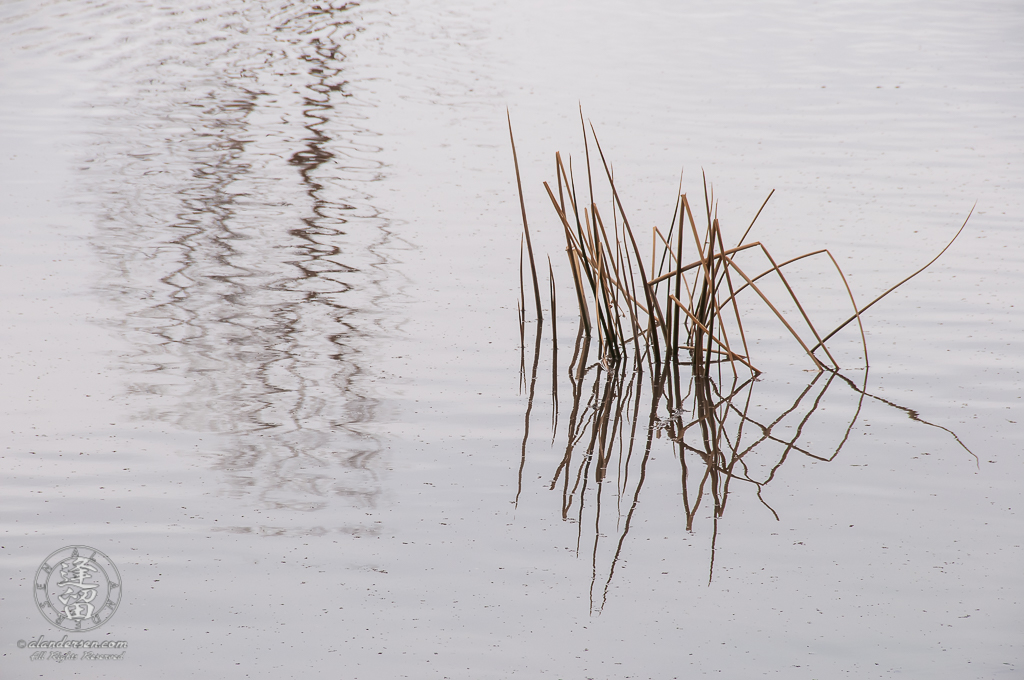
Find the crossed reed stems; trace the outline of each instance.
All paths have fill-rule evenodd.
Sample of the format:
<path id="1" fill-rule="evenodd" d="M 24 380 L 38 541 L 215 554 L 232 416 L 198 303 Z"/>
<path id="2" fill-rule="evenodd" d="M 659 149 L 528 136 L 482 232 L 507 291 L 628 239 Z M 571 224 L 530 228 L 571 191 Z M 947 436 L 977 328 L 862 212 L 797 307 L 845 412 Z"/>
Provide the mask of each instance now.
<path id="1" fill-rule="evenodd" d="M 555 154 L 556 190 L 547 181 L 543 184 L 563 230 L 579 316 L 584 335 L 590 337 L 596 330 L 600 356 L 610 365 L 619 362 L 630 347 L 650 368 L 652 374 L 658 374 L 664 362 L 687 362 L 695 378 L 709 377 L 713 365 L 727 363 L 737 378 L 737 364 L 754 375 L 761 373 L 752 362 L 738 299 L 741 294 L 753 295 L 778 319 L 818 371 L 840 369 L 826 342 L 855 320 L 859 327 L 865 365 L 869 364 L 861 314 L 924 270 L 945 253 L 966 226 L 970 214 L 948 244 L 932 260 L 860 308 L 842 268 L 828 249 L 818 249 L 778 263 L 763 242 L 744 243 L 774 191 L 770 193 L 735 246 L 726 248 L 713 191 L 704 176 L 704 209 L 696 219 L 687 194 L 679 192 L 667 234 L 653 226 L 651 260 L 645 262 L 618 193 L 613 175 L 592 124 L 587 128 L 582 117 L 588 194 L 578 195 L 570 158 L 567 169 L 560 152 Z M 787 265 L 816 256 L 827 256 L 841 279 L 851 305 L 852 315 L 826 334 L 819 333 L 783 270 Z M 537 318 L 543 320 L 541 293 L 510 117 L 509 128 Z M 592 140 L 612 195 L 611 224 L 596 204 L 590 148 Z M 799 320 L 791 321 L 765 291 L 765 277 L 777 279 L 798 312 Z M 752 274 L 736 261 L 749 251 L 761 253 L 771 266 Z M 525 322 L 525 288 L 521 275 L 520 322 Z M 553 275 L 551 281 L 552 317 L 555 298 Z M 683 255 L 693 249 L 688 262 Z"/>
<path id="2" fill-rule="evenodd" d="M 561 519 L 577 524 L 576 552 L 584 551 L 585 509 L 591 513 L 592 523 L 590 605 L 594 613 L 603 609 L 649 474 L 649 465 L 658 450 L 671 449 L 676 465 L 686 532 L 690 532 L 703 507 L 713 523 L 707 579 L 713 578 L 719 525 L 734 484 L 752 488 L 759 502 L 778 520 L 779 515 L 762 494 L 788 460 L 795 456 L 827 463 L 835 459 L 846 445 L 866 403 L 876 403 L 903 413 L 911 421 L 946 432 L 977 463 L 977 458 L 949 428 L 925 420 L 917 412 L 867 391 L 868 370 L 860 385 L 838 371 L 819 371 L 795 396 L 771 409 L 756 408 L 754 396 L 759 383 L 753 375 L 720 383 L 712 378 L 689 377 L 685 393 L 678 390 L 679 365 L 665 362 L 660 374 L 649 377 L 643 370 L 634 370 L 632 356 L 613 366 L 595 358 L 591 340 L 579 330 L 566 374 L 571 388 L 569 418 L 563 430 L 558 428 L 559 404 L 556 378 L 552 385 L 551 445 L 562 431 L 561 455 L 547 485 L 550 491 L 559 491 Z M 539 361 L 542 351 L 543 325 L 539 323 L 532 363 L 516 504 L 522 493 L 532 410 L 535 402 Z M 557 374 L 557 346 L 552 343 L 552 369 Z M 609 512 L 607 496 L 611 495 L 614 505 Z"/>
<path id="3" fill-rule="evenodd" d="M 704 499 L 709 499 L 714 526 L 709 577 L 713 574 L 718 527 L 733 481 L 752 485 L 760 502 L 778 519 L 761 492 L 793 452 L 826 462 L 835 458 L 848 440 L 867 397 L 904 412 L 914 421 L 945 431 L 971 454 L 953 431 L 922 419 L 916 412 L 867 392 L 868 354 L 861 314 L 936 261 L 963 231 L 971 214 L 938 256 L 860 308 L 843 271 L 829 249 L 819 249 L 778 263 L 763 242 L 745 242 L 773 192 L 769 194 L 736 245 L 726 247 L 712 189 L 704 177 L 704 208 L 696 218 L 687 195 L 679 191 L 668 231 L 653 228 L 650 261 L 642 256 L 593 125 L 588 130 L 582 116 L 587 179 L 585 197 L 576 190 L 572 162 L 555 153 L 556 187 L 543 183 L 562 228 L 580 324 L 568 374 L 573 395 L 564 453 L 549 484 L 552 491 L 561 483 L 562 518 L 579 522 L 578 551 L 582 538 L 583 508 L 589 479 L 597 483 L 591 607 L 601 610 L 643 487 L 654 440 L 663 436 L 671 443 L 680 466 L 683 507 L 689 532 Z M 756 298 L 781 323 L 818 372 L 796 400 L 769 422 L 751 415 L 751 395 L 759 371 L 752 361 L 738 298 L 742 294 Z M 786 266 L 813 257 L 827 257 L 842 281 L 853 313 L 828 333 L 819 333 L 784 272 Z M 800 441 L 832 385 L 844 385 L 857 393 L 857 404 L 840 440 L 827 456 Z M 532 280 L 537 324 L 516 501 L 520 499 L 543 334 L 543 304 L 510 118 L 509 127 L 523 222 L 523 242 Z M 611 475 L 616 478 L 619 536 L 601 595 L 597 583 L 602 488 Z M 859 386 L 840 373 L 838 363 L 825 343 L 856 320 L 864 356 L 864 384 Z M 552 444 L 558 428 L 558 358 L 554 272 L 549 258 L 549 301 L 552 324 Z M 592 141 L 611 192 L 610 222 L 596 204 L 590 147 Z M 521 251 L 519 315 L 521 340 L 521 379 L 527 384 L 525 269 Z M 757 479 L 747 464 L 754 452 L 774 446 L 776 459 L 767 475 Z M 773 279 L 797 313 L 791 322 L 767 293 L 767 283 Z M 753 273 L 736 261 L 752 252 L 761 254 L 770 265 Z M 633 453 L 641 440 L 644 446 L 638 465 Z M 783 434 L 781 423 L 798 423 Z M 732 377 L 723 376 L 723 365 L 731 369 Z M 649 413 L 640 411 L 649 398 Z M 620 506 L 633 495 L 627 510 Z"/>

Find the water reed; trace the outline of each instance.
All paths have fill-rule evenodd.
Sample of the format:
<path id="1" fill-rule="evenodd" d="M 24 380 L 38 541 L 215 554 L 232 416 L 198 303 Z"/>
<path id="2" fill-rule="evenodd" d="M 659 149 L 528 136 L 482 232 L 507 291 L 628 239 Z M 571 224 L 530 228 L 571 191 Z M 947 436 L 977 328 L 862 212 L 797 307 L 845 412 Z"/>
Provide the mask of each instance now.
<path id="1" fill-rule="evenodd" d="M 581 116 L 586 167 L 586 193 L 577 192 L 571 158 L 566 164 L 560 152 L 555 154 L 555 185 L 542 183 L 561 226 L 581 329 L 587 338 L 596 333 L 600 358 L 611 365 L 620 361 L 630 350 L 657 375 L 663 363 L 687 363 L 694 377 L 709 377 L 713 368 L 728 364 L 735 378 L 740 366 L 754 376 L 760 373 L 751 359 L 739 296 L 750 297 L 770 311 L 817 371 L 839 369 L 838 363 L 825 343 L 853 321 L 858 323 L 865 365 L 869 362 L 861 314 L 932 264 L 951 246 L 967 224 L 967 220 L 937 257 L 859 309 L 844 272 L 829 249 L 819 249 L 779 262 L 761 241 L 745 242 L 772 194 L 767 197 L 736 245 L 727 246 L 718 214 L 718 205 L 707 179 L 703 177 L 703 207 L 696 216 L 687 193 L 678 192 L 668 231 L 652 227 L 650 260 L 646 263 L 617 189 L 613 173 L 592 124 L 588 127 Z M 819 332 L 783 270 L 791 264 L 813 257 L 828 257 L 845 289 L 852 312 L 847 320 L 825 334 Z M 543 320 L 542 302 L 510 117 L 509 124 L 526 248 L 538 320 Z M 595 201 L 594 164 L 598 165 L 613 200 L 604 212 Z M 783 304 L 769 296 L 766 283 L 772 281 L 785 292 Z M 750 271 L 753 253 L 761 256 L 769 266 Z M 525 310 L 525 291 L 521 290 L 520 309 Z M 598 151 L 592 164 L 591 145 Z M 784 306 L 792 310 L 789 317 L 782 311 Z"/>
<path id="2" fill-rule="evenodd" d="M 745 242 L 772 195 L 768 195 L 736 244 L 727 246 L 711 184 L 703 177 L 703 205 L 696 215 L 688 195 L 678 190 L 669 229 L 652 228 L 650 259 L 645 260 L 619 196 L 612 171 L 592 125 L 586 126 L 582 119 L 587 180 L 584 195 L 576 189 L 572 160 L 555 153 L 555 183 L 543 182 L 564 239 L 579 327 L 568 371 L 572 405 L 563 428 L 565 445 L 548 487 L 561 492 L 561 518 L 578 524 L 577 551 L 582 547 L 585 499 L 589 496 L 593 522 L 591 605 L 595 612 L 602 609 L 637 508 L 657 439 L 672 449 L 677 460 L 686 530 L 691 532 L 700 507 L 709 508 L 713 524 L 709 580 L 712 576 L 718 528 L 733 482 L 753 487 L 759 501 L 778 519 L 762 493 L 789 457 L 797 454 L 827 463 L 844 448 L 866 402 L 877 402 L 905 412 L 913 421 L 943 430 L 970 452 L 952 431 L 921 419 L 916 412 L 867 392 L 867 347 L 861 314 L 935 262 L 965 229 L 967 219 L 939 255 L 862 307 L 858 307 L 844 272 L 828 249 L 819 249 L 779 262 L 761 241 Z M 817 373 L 787 407 L 780 402 L 776 412 L 754 413 L 752 397 L 759 371 L 750 356 L 741 295 L 761 304 L 781 325 Z M 541 297 L 515 146 L 512 141 L 523 226 L 518 307 L 521 345 L 521 383 L 528 394 L 516 503 L 521 499 L 543 333 Z M 844 287 L 853 313 L 828 333 L 820 333 L 783 270 L 811 257 L 828 257 Z M 856 320 L 866 368 L 861 386 L 844 376 L 826 342 Z M 554 267 L 549 259 L 549 300 L 552 324 L 552 445 L 558 436 L 558 353 Z M 537 311 L 537 324 L 530 375 L 526 376 L 526 268 L 528 263 Z M 604 535 L 617 536 L 608 551 L 606 578 L 598 579 L 598 552 Z M 617 501 L 612 518 L 602 521 L 602 492 L 608 482 Z M 595 153 L 607 187 L 595 187 L 590 144 Z M 598 189 L 610 189 L 611 205 L 603 212 L 594 199 Z M 768 263 L 752 270 L 752 254 Z M 833 409 L 822 409 L 828 393 Z M 770 289 L 780 295 L 782 303 L 768 294 Z"/>

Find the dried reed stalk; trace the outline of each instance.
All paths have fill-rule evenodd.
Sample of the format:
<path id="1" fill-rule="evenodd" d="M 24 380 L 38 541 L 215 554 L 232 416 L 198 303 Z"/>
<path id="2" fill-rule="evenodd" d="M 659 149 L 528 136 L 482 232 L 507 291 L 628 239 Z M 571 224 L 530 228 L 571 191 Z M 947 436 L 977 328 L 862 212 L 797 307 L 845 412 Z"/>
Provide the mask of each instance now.
<path id="1" fill-rule="evenodd" d="M 617 363 L 632 345 L 634 357 L 644 358 L 656 376 L 663 362 L 688 362 L 695 377 L 708 377 L 714 366 L 728 363 L 735 378 L 738 364 L 755 375 L 759 372 L 752 362 L 738 296 L 749 290 L 778 320 L 818 371 L 839 369 L 837 361 L 825 343 L 853 321 L 859 324 L 865 364 L 869 361 L 861 314 L 932 264 L 952 245 L 952 240 L 935 258 L 863 307 L 858 307 L 845 273 L 828 249 L 819 249 L 778 263 L 763 242 L 744 243 L 774 192 L 770 193 L 735 246 L 727 248 L 713 189 L 704 178 L 704 208 L 699 228 L 687 194 L 678 191 L 670 229 L 665 233 L 652 227 L 651 260 L 645 264 L 611 169 L 592 124 L 587 126 L 581 114 L 586 160 L 588 201 L 580 198 L 573 177 L 571 157 L 566 164 L 561 153 L 555 153 L 555 187 L 543 183 L 562 228 L 582 332 L 588 338 L 596 330 L 599 356 L 610 365 Z M 804 259 L 822 255 L 828 257 L 843 283 L 854 314 L 831 332 L 820 334 L 783 269 Z M 611 195 L 610 225 L 595 201 L 595 184 L 589 147 L 592 140 Z M 540 297 L 517 160 L 513 143 L 526 249 L 533 278 L 538 318 L 542 318 Z M 796 308 L 795 319 L 788 318 L 759 282 L 767 276 L 785 289 L 786 304 Z M 766 269 L 750 273 L 736 259 L 756 251 L 770 263 Z M 684 251 L 694 253 L 687 262 Z"/>
<path id="2" fill-rule="evenodd" d="M 712 187 L 704 180 L 704 208 L 699 221 L 680 185 L 668 231 L 653 227 L 649 264 L 644 262 L 610 168 L 593 128 L 584 126 L 588 199 L 581 198 L 574 181 L 572 160 L 555 153 L 555 186 L 543 183 L 562 229 L 580 325 L 568 374 L 572 389 L 564 452 L 549 485 L 553 491 L 561 480 L 561 514 L 578 525 L 577 552 L 582 541 L 584 502 L 591 479 L 595 483 L 596 507 L 590 606 L 601 611 L 643 488 L 654 437 L 666 434 L 677 454 L 687 530 L 691 529 L 702 503 L 710 504 L 716 532 L 712 535 L 711 578 L 719 517 L 723 516 L 732 481 L 756 487 L 757 498 L 778 518 L 761 494 L 791 453 L 829 462 L 848 441 L 866 396 L 900 408 L 918 421 L 917 413 L 867 393 L 867 371 L 860 388 L 838 372 L 837 362 L 825 343 L 853 321 L 858 321 L 866 366 L 867 349 L 861 316 L 868 309 L 936 261 L 962 232 L 968 220 L 935 258 L 864 306 L 858 307 L 847 278 L 830 250 L 819 249 L 779 262 L 761 241 L 745 242 L 772 195 L 767 197 L 737 243 L 727 247 Z M 744 294 L 773 313 L 818 372 L 796 400 L 773 420 L 761 422 L 751 412 L 753 379 L 759 372 L 751 359 L 739 297 Z M 854 314 L 828 334 L 820 334 L 784 271 L 792 264 L 820 255 L 828 258 L 841 279 Z M 829 455 L 813 453 L 805 438 L 805 426 L 820 415 L 822 401 L 830 386 L 845 384 L 859 395 L 849 424 L 835 432 L 841 439 Z M 618 537 L 601 595 L 597 595 L 597 547 L 601 537 L 601 490 L 609 480 L 616 483 Z M 528 394 L 516 502 L 521 498 L 543 325 L 538 324 L 532 369 L 527 377 L 525 357 L 521 357 L 521 381 Z M 517 163 L 524 231 L 521 247 L 519 312 L 521 348 L 525 347 L 525 297 L 524 244 L 533 276 L 538 317 L 542 319 L 539 292 Z M 550 305 L 553 323 L 552 443 L 558 429 L 556 297 L 553 267 L 549 258 Z M 598 208 L 588 147 L 593 140 L 612 199 L 611 210 Z M 767 475 L 755 475 L 750 468 L 753 452 L 764 449 L 781 451 Z M 790 319 L 768 293 L 766 280 L 776 283 L 787 308 L 797 309 Z M 650 410 L 646 418 L 641 409 L 645 366 L 650 367 Z M 733 370 L 731 389 L 721 377 L 723 363 Z M 754 254 L 769 264 L 759 270 L 746 263 Z M 589 358 L 593 335 L 597 336 L 598 361 Z M 737 375 L 739 366 L 751 372 L 745 379 Z M 796 419 L 795 428 L 781 426 Z M 688 365 L 691 376 L 680 377 Z M 657 417 L 663 406 L 668 415 Z"/>

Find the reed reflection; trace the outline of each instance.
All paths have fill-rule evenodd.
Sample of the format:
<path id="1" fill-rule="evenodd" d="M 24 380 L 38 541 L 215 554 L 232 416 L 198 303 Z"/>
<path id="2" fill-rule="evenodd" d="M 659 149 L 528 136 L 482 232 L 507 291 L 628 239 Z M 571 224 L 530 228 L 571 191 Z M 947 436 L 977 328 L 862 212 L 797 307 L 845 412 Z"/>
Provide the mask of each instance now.
<path id="1" fill-rule="evenodd" d="M 971 214 L 939 254 L 865 305 L 859 305 L 839 262 L 826 247 L 778 260 L 762 241 L 745 242 L 774 192 L 770 193 L 748 226 L 734 242 L 721 221 L 713 185 L 702 176 L 703 209 L 695 214 L 681 181 L 667 231 L 651 226 L 650 249 L 642 248 L 619 196 L 614 175 L 592 125 L 588 126 L 579 112 L 584 144 L 585 184 L 577 189 L 572 158 L 555 153 L 556 184 L 542 183 L 561 226 L 580 325 L 569 373 L 573 402 L 566 431 L 564 454 L 551 480 L 551 490 L 561 485 L 561 517 L 578 523 L 577 551 L 581 550 L 588 502 L 593 516 L 591 607 L 601 611 L 657 447 L 670 449 L 679 467 L 679 485 L 686 530 L 691 532 L 703 506 L 713 522 L 708 578 L 713 578 L 718 526 L 735 483 L 751 487 L 761 503 L 778 519 L 762 492 L 794 452 L 825 463 L 834 459 L 848 441 L 866 399 L 877 400 L 929 426 L 915 412 L 867 393 L 868 351 L 861 315 L 935 262 L 964 230 Z M 765 336 L 765 320 L 786 330 L 784 335 L 811 363 L 816 376 L 796 393 L 775 384 L 766 395 L 750 350 Z M 834 266 L 840 294 L 849 300 L 851 315 L 828 332 L 821 332 L 812 320 L 813 312 L 791 284 L 792 271 L 816 259 Z M 537 332 L 525 422 L 517 501 L 521 498 L 544 315 L 510 115 L 509 134 L 522 215 L 523 236 L 536 308 Z M 835 346 L 825 344 L 855 322 L 860 329 L 864 382 L 859 386 L 841 374 Z M 526 276 L 521 256 L 519 314 L 523 346 L 522 377 L 525 382 Z M 617 508 L 610 514 L 601 504 L 609 484 L 613 482 Z M 606 559 L 598 559 L 603 537 L 618 536 Z M 554 275 L 549 261 L 551 319 L 556 319 Z M 594 196 L 611 195 L 611 205 L 602 211 Z M 557 432 L 557 392 L 553 386 L 553 431 Z M 600 589 L 599 565 L 609 564 Z M 553 346 L 552 368 L 557 373 L 557 347 Z M 595 358 L 591 360 L 591 339 L 596 336 Z"/>
<path id="2" fill-rule="evenodd" d="M 846 445 L 867 401 L 899 411 L 918 423 L 944 431 L 966 451 L 971 453 L 951 430 L 922 419 L 918 413 L 867 391 L 868 371 L 859 384 L 837 371 L 818 372 L 806 383 L 783 395 L 776 384 L 763 391 L 764 381 L 756 376 L 722 383 L 710 377 L 691 375 L 689 365 L 668 361 L 653 379 L 629 358 L 614 364 L 593 355 L 590 339 L 580 330 L 566 377 L 572 390 L 568 422 L 558 433 L 562 455 L 552 473 L 548 489 L 559 493 L 561 518 L 577 525 L 576 552 L 589 554 L 591 565 L 590 604 L 596 614 L 604 608 L 615 571 L 623 556 L 653 459 L 671 455 L 677 467 L 677 488 L 686 532 L 692 532 L 701 517 L 711 524 L 707 578 L 713 579 L 719 526 L 732 492 L 751 493 L 777 521 L 780 517 L 763 493 L 786 462 L 797 456 L 827 463 L 835 460 Z M 519 487 L 522 493 L 531 411 L 536 394 L 531 390 L 528 399 Z M 538 324 L 531 384 L 536 383 L 543 324 Z M 608 495 L 615 503 L 608 508 Z"/>
<path id="3" fill-rule="evenodd" d="M 152 397 L 148 416 L 189 428 L 229 435 L 229 449 L 207 453 L 210 465 L 224 473 L 230 494 L 255 497 L 266 507 L 312 512 L 336 504 L 372 507 L 380 492 L 374 461 L 380 447 L 370 427 L 378 410 L 364 353 L 384 326 L 379 302 L 387 296 L 388 228 L 360 186 L 376 179 L 381 168 L 362 122 L 361 105 L 346 92 L 343 43 L 357 32 L 350 4 L 297 6 L 267 2 L 258 7 L 193 7 L 166 17 L 170 45 L 144 62 L 124 64 L 119 74 L 132 85 L 124 119 L 112 120 L 100 144 L 95 166 L 108 171 L 102 187 L 107 205 L 97 245 L 112 274 L 105 285 L 126 309 L 126 330 L 139 350 L 127 360 L 137 368 L 132 391 Z"/>

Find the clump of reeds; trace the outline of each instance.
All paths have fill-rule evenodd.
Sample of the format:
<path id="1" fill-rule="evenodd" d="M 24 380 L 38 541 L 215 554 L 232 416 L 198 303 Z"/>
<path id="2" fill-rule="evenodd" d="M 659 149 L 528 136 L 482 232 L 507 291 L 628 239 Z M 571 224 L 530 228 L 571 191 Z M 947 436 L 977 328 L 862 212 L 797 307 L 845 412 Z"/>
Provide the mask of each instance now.
<path id="1" fill-rule="evenodd" d="M 587 338 L 596 330 L 600 355 L 606 363 L 617 363 L 631 347 L 636 357 L 644 357 L 656 376 L 663 362 L 688 362 L 695 377 L 708 376 L 714 364 L 729 363 L 735 376 L 737 363 L 755 375 L 759 373 L 751 358 L 737 296 L 752 295 L 771 311 L 818 371 L 839 367 L 825 343 L 854 320 L 860 325 L 863 312 L 934 262 L 954 241 L 963 227 L 937 257 L 860 309 L 841 268 L 828 249 L 815 250 L 779 263 L 761 241 L 744 243 L 772 194 L 766 200 L 737 243 L 727 247 L 717 215 L 717 204 L 705 178 L 703 209 L 696 218 L 687 194 L 678 192 L 668 233 L 653 227 L 651 259 L 645 263 L 635 234 L 619 196 L 614 177 L 592 124 L 583 126 L 587 191 L 582 197 L 577 190 L 570 158 L 567 168 L 560 152 L 555 154 L 556 187 L 543 183 L 562 227 L 581 325 Z M 853 311 L 847 320 L 823 336 L 818 331 L 783 271 L 789 264 L 815 256 L 828 256 L 842 281 Z M 514 139 L 512 143 L 523 223 L 538 319 L 544 318 Z M 612 204 L 604 214 L 596 202 L 590 147 L 591 140 L 596 148 L 599 167 L 611 190 Z M 799 320 L 787 318 L 758 282 L 770 276 L 782 284 L 788 301 L 798 312 Z M 736 260 L 749 251 L 759 253 L 769 262 L 768 268 L 750 272 Z M 865 364 L 868 349 L 861 329 Z M 520 309 L 525 313 L 525 294 Z"/>
<path id="2" fill-rule="evenodd" d="M 827 248 L 778 262 L 763 243 L 745 241 L 772 194 L 768 196 L 736 244 L 727 246 L 712 189 L 704 178 L 702 210 L 696 216 L 686 193 L 678 192 L 668 230 L 652 228 L 650 260 L 645 260 L 616 187 L 614 176 L 592 125 L 588 129 L 582 119 L 586 168 L 585 191 L 577 191 L 572 162 L 555 153 L 555 184 L 543 183 L 564 236 L 580 326 L 568 372 L 573 394 L 564 454 L 549 484 L 553 491 L 561 481 L 562 519 L 575 519 L 582 531 L 584 498 L 591 475 L 597 488 L 591 605 L 601 609 L 644 485 L 654 439 L 663 438 L 674 447 L 679 464 L 686 529 L 690 530 L 703 498 L 713 501 L 712 569 L 718 518 L 722 516 L 733 480 L 755 486 L 758 498 L 775 514 L 761 494 L 792 451 L 823 461 L 832 460 L 846 444 L 866 396 L 904 411 L 914 420 L 946 431 L 969 452 L 952 431 L 920 419 L 915 412 L 867 393 L 867 371 L 861 388 L 838 372 L 838 364 L 825 343 L 880 300 L 934 263 L 963 231 L 967 219 L 939 255 L 865 305 L 858 307 L 844 273 Z M 772 420 L 756 420 L 751 413 L 751 391 L 759 371 L 751 360 L 739 297 L 750 296 L 772 313 L 819 372 L 793 403 Z M 528 393 L 516 503 L 522 490 L 543 332 L 542 299 L 514 139 L 512 145 L 524 232 L 520 264 L 521 376 Z M 826 334 L 818 331 L 783 270 L 790 264 L 816 256 L 829 258 L 843 283 L 852 309 L 851 316 Z M 859 396 L 848 425 L 836 430 L 838 442 L 830 454 L 815 454 L 801 439 L 830 385 L 846 383 Z M 616 505 L 633 500 L 615 514 L 617 538 L 602 595 L 596 593 L 597 553 L 601 530 L 601 489 L 609 477 L 616 479 Z M 554 273 L 549 259 L 549 295 L 552 323 L 552 444 L 558 423 L 557 341 Z M 526 378 L 526 299 L 525 266 L 528 262 L 538 322 L 530 377 Z M 774 450 L 778 457 L 764 477 L 753 476 L 749 465 L 755 451 Z M 594 164 L 598 166 L 613 199 L 604 212 L 595 201 Z M 769 265 L 752 269 L 750 254 L 760 254 Z M 782 304 L 768 296 L 768 287 L 785 292 Z M 732 368 L 731 389 L 721 375 L 723 364 Z M 866 368 L 868 361 L 864 330 L 860 328 Z M 598 361 L 589 359 L 596 335 Z M 634 457 L 634 446 L 641 441 L 643 454 Z M 645 389 L 650 407 L 642 413 Z M 792 432 L 779 424 L 797 422 Z M 592 164 L 590 143 L 598 152 Z M 738 366 L 750 372 L 741 379 Z M 645 387 L 645 366 L 651 376 Z M 782 309 L 797 310 L 787 317 Z"/>

